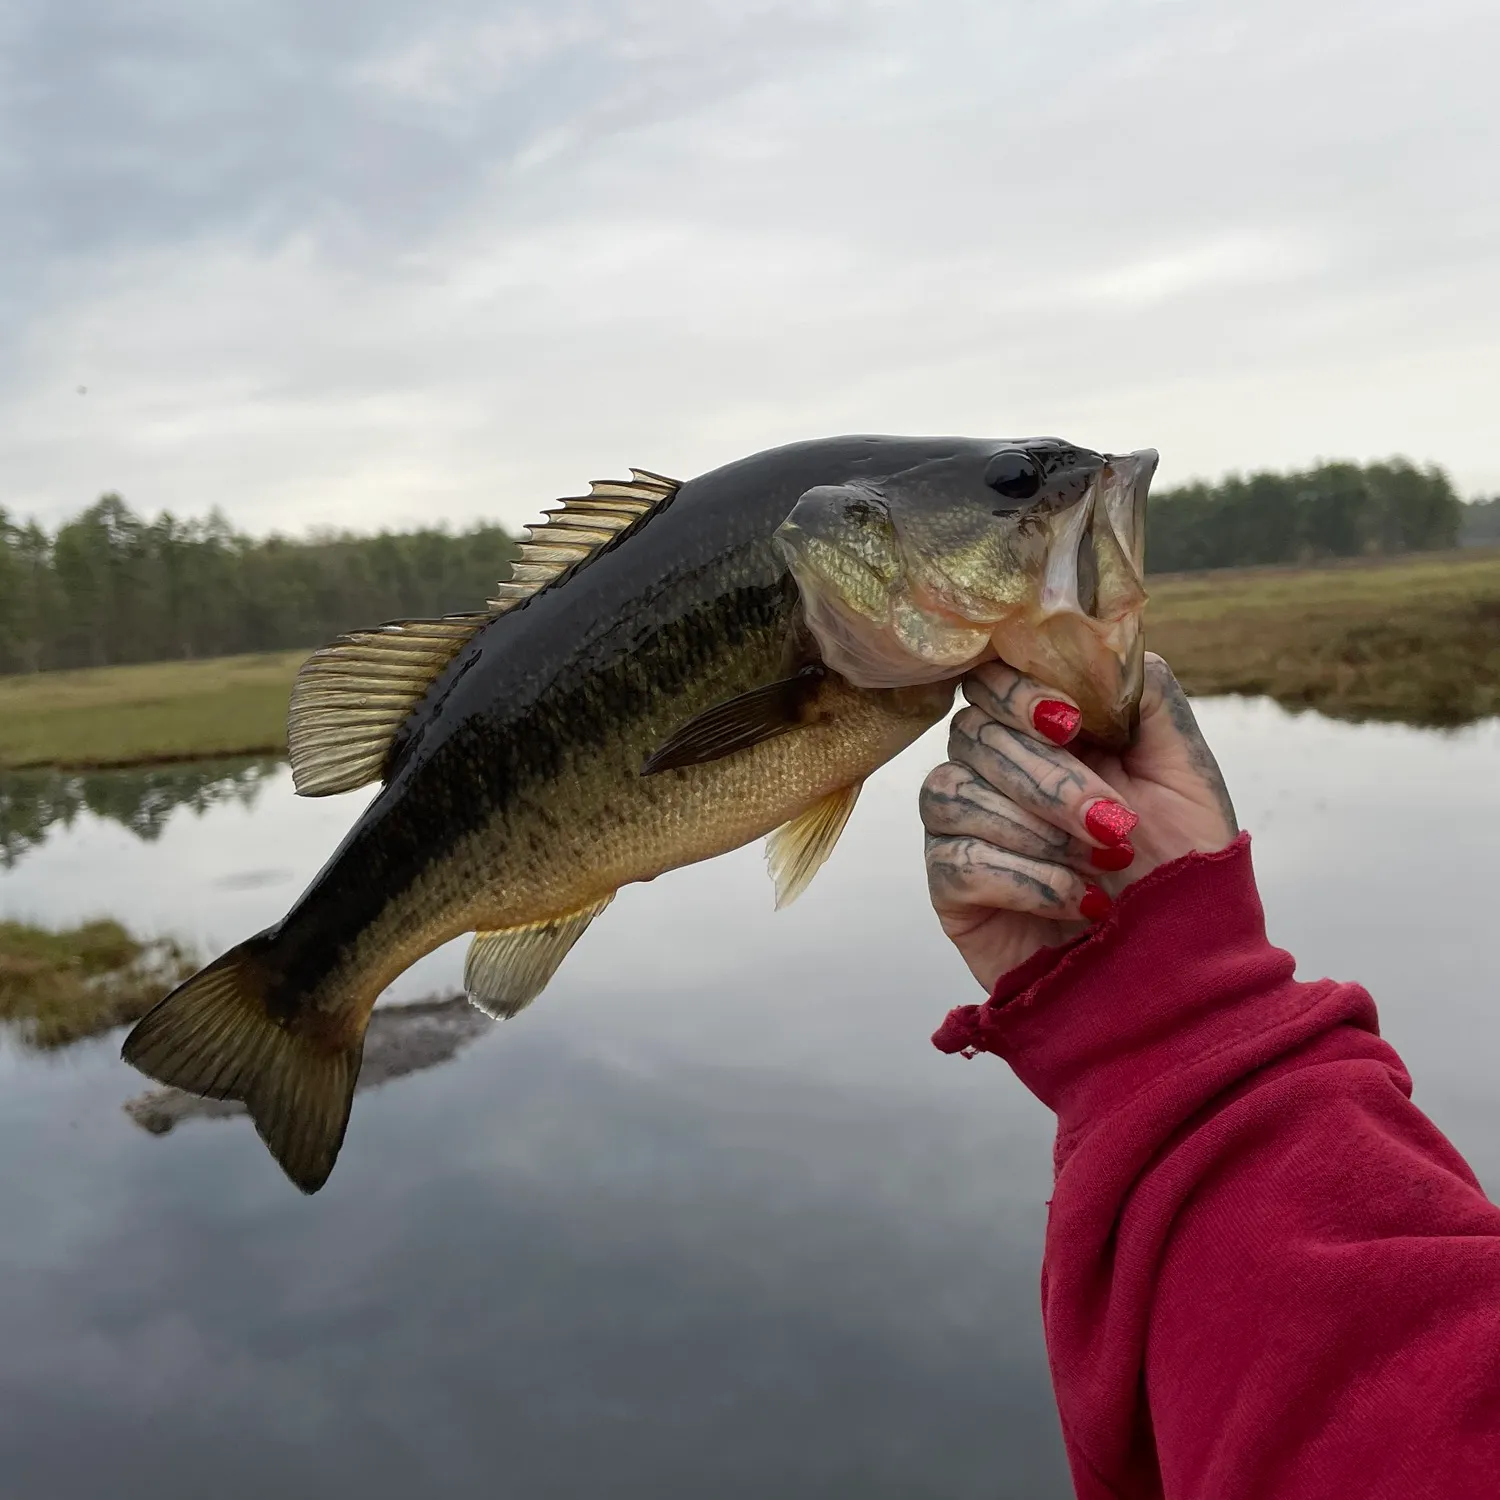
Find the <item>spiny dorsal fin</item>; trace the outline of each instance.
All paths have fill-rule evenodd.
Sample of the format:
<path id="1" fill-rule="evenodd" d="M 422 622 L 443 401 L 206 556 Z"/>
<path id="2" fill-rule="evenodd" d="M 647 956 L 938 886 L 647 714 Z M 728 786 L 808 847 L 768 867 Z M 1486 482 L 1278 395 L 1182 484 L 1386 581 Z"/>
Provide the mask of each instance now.
<path id="1" fill-rule="evenodd" d="M 320 796 L 351 790 L 380 777 L 394 735 L 432 683 L 469 639 L 493 617 L 488 611 L 435 619 L 395 622 L 371 630 L 351 632 L 315 652 L 300 669 L 292 691 L 288 724 L 288 745 L 296 792 L 306 796 Z"/>
<path id="2" fill-rule="evenodd" d="M 600 900 L 574 912 L 540 922 L 508 929 L 476 932 L 465 962 L 464 984 L 472 1004 L 496 1019 L 509 1019 L 527 1006 L 545 987 L 568 952 L 596 916 L 614 899 L 614 891 Z"/>
<path id="3" fill-rule="evenodd" d="M 862 786 L 861 781 L 826 795 L 795 818 L 773 831 L 767 838 L 766 858 L 776 889 L 776 910 L 786 907 L 804 891 L 834 848 L 850 816 Z"/>
<path id="4" fill-rule="evenodd" d="M 592 481 L 589 495 L 562 499 L 556 507 L 543 512 L 550 518 L 540 525 L 527 528 L 529 540 L 520 544 L 520 555 L 512 567 L 512 578 L 498 585 L 496 595 L 487 603 L 498 615 L 540 591 L 655 508 L 680 487 L 679 482 L 650 472 L 632 468 L 630 481 Z"/>

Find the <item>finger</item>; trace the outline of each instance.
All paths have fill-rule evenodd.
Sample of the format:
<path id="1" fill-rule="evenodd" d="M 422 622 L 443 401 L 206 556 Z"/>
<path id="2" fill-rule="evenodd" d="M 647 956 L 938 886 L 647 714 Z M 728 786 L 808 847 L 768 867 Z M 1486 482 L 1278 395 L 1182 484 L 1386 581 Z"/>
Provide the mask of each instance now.
<path id="1" fill-rule="evenodd" d="M 1046 822 L 1095 847 L 1122 847 L 1139 819 L 1100 775 L 1067 751 L 1041 742 L 991 719 L 977 707 L 969 707 L 955 716 L 950 727 L 949 758 L 971 768 L 994 789 Z"/>
<path id="2" fill-rule="evenodd" d="M 1026 809 L 984 781 L 968 766 L 950 760 L 935 768 L 925 780 L 918 802 L 923 825 L 931 834 L 977 838 L 1011 854 L 1065 864 L 1078 871 L 1118 871 L 1127 868 L 1135 856 L 1131 844 L 1108 848 L 1096 848 Z"/>
<path id="3" fill-rule="evenodd" d="M 1037 735 L 1056 745 L 1066 744 L 1074 738 L 1081 724 L 1081 711 L 1066 695 L 1047 687 L 1001 662 L 994 660 L 977 668 L 960 684 L 964 697 L 994 720 L 1024 733 Z"/>
<path id="4" fill-rule="evenodd" d="M 926 835 L 926 864 L 931 902 L 941 916 L 977 910 L 1001 910 L 1059 921 L 1098 921 L 1110 908 L 1110 898 L 1100 887 L 1066 866 L 1014 854 L 976 838 Z"/>

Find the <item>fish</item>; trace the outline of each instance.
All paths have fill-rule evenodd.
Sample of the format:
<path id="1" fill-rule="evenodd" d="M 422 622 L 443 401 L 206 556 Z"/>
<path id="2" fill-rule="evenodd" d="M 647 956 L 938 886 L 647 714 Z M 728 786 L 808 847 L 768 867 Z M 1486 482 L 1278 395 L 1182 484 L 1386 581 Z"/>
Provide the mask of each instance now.
<path id="1" fill-rule="evenodd" d="M 847 436 L 790 443 L 681 482 L 639 469 L 548 508 L 493 598 L 471 612 L 351 631 L 312 654 L 294 682 L 287 720 L 294 789 L 310 797 L 381 785 L 326 864 L 281 921 L 233 947 L 166 996 L 125 1038 L 122 1057 L 150 1078 L 206 1098 L 240 1100 L 284 1174 L 306 1194 L 326 1183 L 345 1139 L 367 1024 L 380 993 L 420 956 L 471 932 L 464 983 L 472 1002 L 491 1016 L 510 1019 L 529 1006 L 618 889 L 764 838 L 778 907 L 798 897 L 833 850 L 866 779 L 948 713 L 963 674 L 996 656 L 1071 695 L 1082 711 L 1082 733 L 1103 745 L 1125 745 L 1134 730 L 1143 678 L 1144 516 L 1155 451 L 1112 456 L 1058 439 Z"/>

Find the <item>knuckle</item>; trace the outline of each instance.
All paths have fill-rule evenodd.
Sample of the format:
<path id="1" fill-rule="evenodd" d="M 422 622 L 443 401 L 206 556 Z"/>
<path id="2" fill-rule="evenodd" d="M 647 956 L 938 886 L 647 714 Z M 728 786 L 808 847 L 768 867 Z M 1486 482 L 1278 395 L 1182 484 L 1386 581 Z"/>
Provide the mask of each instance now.
<path id="1" fill-rule="evenodd" d="M 947 791 L 924 787 L 918 799 L 919 815 L 924 827 L 934 833 L 953 833 L 959 821 L 960 811 L 955 795 Z"/>
<path id="2" fill-rule="evenodd" d="M 993 720 L 980 709 L 971 705 L 960 710 L 954 717 L 951 725 L 952 731 L 972 739 L 979 736 L 986 725 L 993 723 Z"/>
<path id="3" fill-rule="evenodd" d="M 951 723 L 948 741 L 948 755 L 951 760 L 963 762 L 972 758 L 983 749 L 982 734 L 983 726 L 990 721 L 978 710 L 966 709 L 955 717 Z"/>
<path id="4" fill-rule="evenodd" d="M 929 833 L 925 853 L 925 860 L 929 889 L 950 896 L 964 892 L 974 881 L 973 871 L 962 850 L 962 841 L 949 837 L 936 836 Z"/>
<path id="5" fill-rule="evenodd" d="M 1000 660 L 992 660 L 982 664 L 970 675 L 990 690 L 1003 693 L 1024 680 L 1016 670 Z"/>
<path id="6" fill-rule="evenodd" d="M 925 801 L 930 798 L 950 797 L 957 794 L 973 781 L 973 773 L 968 768 L 950 760 L 935 767 L 926 777 L 921 790 L 921 798 Z"/>
<path id="7" fill-rule="evenodd" d="M 993 712 L 1003 712 L 1009 690 L 986 677 L 977 675 L 964 679 L 961 687 L 964 697 L 971 703 L 988 705 Z"/>

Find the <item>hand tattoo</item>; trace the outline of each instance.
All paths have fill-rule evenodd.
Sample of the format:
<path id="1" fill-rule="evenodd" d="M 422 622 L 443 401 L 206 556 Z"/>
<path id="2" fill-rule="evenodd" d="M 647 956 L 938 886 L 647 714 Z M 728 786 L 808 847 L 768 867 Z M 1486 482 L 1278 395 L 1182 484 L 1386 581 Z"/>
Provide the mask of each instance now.
<path id="1" fill-rule="evenodd" d="M 1232 836 L 1239 832 L 1236 814 L 1220 768 L 1199 727 L 1187 696 L 1165 662 L 1158 659 L 1148 662 L 1146 669 L 1160 681 L 1164 705 L 1175 727 L 1186 745 L 1191 762 L 1213 794 Z"/>

